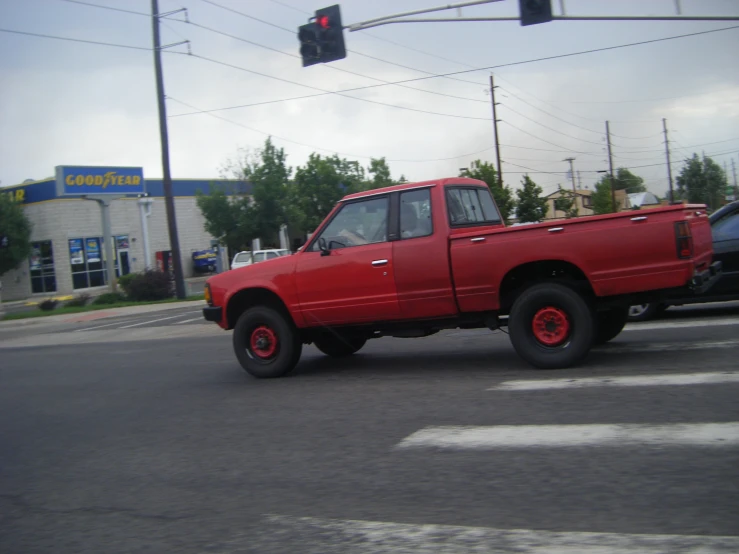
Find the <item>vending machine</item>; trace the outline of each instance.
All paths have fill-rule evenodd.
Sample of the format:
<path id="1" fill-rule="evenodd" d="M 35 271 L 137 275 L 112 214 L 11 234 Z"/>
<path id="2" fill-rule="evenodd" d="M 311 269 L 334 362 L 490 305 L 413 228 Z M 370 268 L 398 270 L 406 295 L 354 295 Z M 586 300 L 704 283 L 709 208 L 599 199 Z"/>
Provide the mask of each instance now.
<path id="1" fill-rule="evenodd" d="M 168 273 L 171 280 L 174 280 L 174 271 L 173 266 L 172 253 L 170 249 L 165 251 L 156 251 L 156 269 L 159 271 L 165 271 Z"/>

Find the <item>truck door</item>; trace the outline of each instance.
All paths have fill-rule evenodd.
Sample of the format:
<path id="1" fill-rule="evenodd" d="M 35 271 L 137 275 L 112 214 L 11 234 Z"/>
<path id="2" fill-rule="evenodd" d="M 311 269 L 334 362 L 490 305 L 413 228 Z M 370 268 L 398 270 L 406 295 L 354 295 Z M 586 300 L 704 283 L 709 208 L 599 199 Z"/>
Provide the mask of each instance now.
<path id="1" fill-rule="evenodd" d="M 345 203 L 325 227 L 310 244 L 307 250 L 299 255 L 296 267 L 296 286 L 301 309 L 308 325 L 352 323 L 388 320 L 398 318 L 400 313 L 395 282 L 392 243 L 388 241 L 389 227 L 389 195 L 362 198 Z"/>
<path id="2" fill-rule="evenodd" d="M 453 290 L 449 265 L 448 243 L 443 223 L 444 205 L 432 206 L 431 187 L 397 192 L 399 207 L 398 211 L 399 225 L 398 240 L 393 242 L 393 255 L 395 266 L 395 277 L 401 314 L 405 318 L 413 318 L 436 317 L 455 314 L 457 310 Z M 433 199 L 440 199 L 440 194 Z"/>

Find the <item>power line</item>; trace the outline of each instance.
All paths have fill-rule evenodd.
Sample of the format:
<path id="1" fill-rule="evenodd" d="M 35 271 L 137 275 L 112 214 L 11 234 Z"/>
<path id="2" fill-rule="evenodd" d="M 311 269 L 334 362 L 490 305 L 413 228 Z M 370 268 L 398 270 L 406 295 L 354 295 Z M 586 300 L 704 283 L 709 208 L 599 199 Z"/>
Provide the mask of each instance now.
<path id="1" fill-rule="evenodd" d="M 200 0 L 203 2 L 244 17 L 281 30 L 295 36 L 295 30 L 284 27 L 231 8 L 217 3 L 211 0 Z M 436 74 L 380 58 L 354 50 L 347 49 L 347 52 L 356 55 L 405 69 L 432 76 L 435 76 Z M 454 80 L 478 86 L 484 86 L 479 83 L 470 81 L 443 76 Z"/>
<path id="2" fill-rule="evenodd" d="M 573 135 L 568 134 L 553 128 L 545 125 L 527 116 L 520 113 L 509 106 L 503 104 L 503 106 L 512 112 L 528 120 L 541 127 L 569 138 L 583 142 L 597 145 L 602 146 L 602 143 L 601 143 L 579 138 Z"/>
<path id="3" fill-rule="evenodd" d="M 152 48 L 121 44 L 112 43 L 64 37 L 46 34 L 0 28 L 0 32 L 16 34 L 29 36 L 74 42 L 97 45 L 121 48 L 146 51 L 152 51 Z M 179 52 L 169 52 L 175 54 L 184 54 Z"/>
<path id="4" fill-rule="evenodd" d="M 196 27 L 258 47 L 265 49 L 296 59 L 300 59 L 300 56 L 293 54 L 259 43 L 216 29 L 197 23 L 190 21 L 173 20 L 183 23 L 187 23 Z M 419 92 L 461 100 L 469 101 L 487 104 L 486 100 L 460 96 L 407 86 L 408 85 L 397 84 L 396 86 Z M 331 65 L 322 65 L 323 68 L 341 72 L 381 82 L 390 85 L 395 85 L 392 82 L 379 78 Z"/>
<path id="5" fill-rule="evenodd" d="M 217 115 L 205 110 L 200 110 L 200 112 L 220 120 L 246 129 L 263 135 L 273 137 L 280 140 L 315 150 L 338 154 L 344 156 L 356 158 L 373 159 L 373 156 L 362 155 L 350 153 L 342 152 L 336 150 L 324 148 L 304 143 L 263 131 Z M 457 155 L 443 158 L 425 159 L 385 159 L 389 162 L 423 163 L 454 160 L 465 157 L 481 154 L 495 148 L 491 146 L 475 152 Z M 168 95 L 167 99 L 178 103 L 188 107 L 194 110 L 200 109 L 193 105 Z"/>
<path id="6" fill-rule="evenodd" d="M 331 94 L 343 93 L 382 87 L 387 86 L 390 84 L 395 85 L 402 84 L 435 78 L 446 77 L 453 75 L 482 71 L 545 61 L 610 50 L 670 40 L 735 29 L 739 28 L 739 25 L 730 27 L 668 37 L 657 39 L 582 51 L 513 62 L 469 70 L 405 79 L 384 84 L 368 85 L 361 87 L 355 87 L 332 92 Z M 218 111 L 248 107 L 251 105 L 240 105 L 214 109 L 210 111 Z M 281 100 L 272 101 L 269 103 L 289 101 L 299 99 L 307 98 L 307 96 L 289 98 Z M 179 116 L 192 115 L 188 113 L 177 115 Z M 202 0 L 200 1 L 211 3 L 210 0 Z"/>
<path id="7" fill-rule="evenodd" d="M 108 6 L 101 5 L 87 2 L 79 0 L 60 0 L 65 2 L 77 4 L 105 9 L 113 11 L 126 13 L 144 16 L 151 17 L 150 13 L 141 12 Z"/>
<path id="8" fill-rule="evenodd" d="M 561 148 L 564 152 L 580 154 L 587 154 L 587 152 L 578 151 L 567 148 L 559 144 L 554 143 L 526 131 L 514 125 L 507 121 L 503 120 L 502 122 L 527 135 L 531 137 L 551 145 Z"/>
<path id="9" fill-rule="evenodd" d="M 196 54 L 191 54 L 192 57 L 204 60 L 209 62 L 267 78 L 295 85 L 314 90 L 322 91 L 322 95 L 331 94 L 363 102 L 410 111 L 432 115 L 462 119 L 490 121 L 490 117 L 467 116 L 455 114 L 451 114 L 396 105 L 368 99 L 351 96 L 343 93 L 343 91 L 331 91 L 310 85 L 303 84 L 298 82 L 257 71 Z M 180 116 L 191 114 L 178 114 Z M 221 111 L 218 109 L 210 111 Z"/>

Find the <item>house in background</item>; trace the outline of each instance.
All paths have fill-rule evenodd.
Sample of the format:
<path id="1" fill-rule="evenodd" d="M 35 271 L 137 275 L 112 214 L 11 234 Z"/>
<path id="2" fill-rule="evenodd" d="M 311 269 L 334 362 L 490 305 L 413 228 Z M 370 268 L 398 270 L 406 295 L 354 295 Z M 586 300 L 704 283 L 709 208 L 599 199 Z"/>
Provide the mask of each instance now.
<path id="1" fill-rule="evenodd" d="M 578 216 L 583 216 L 594 215 L 592 204 L 592 196 L 594 191 L 589 189 L 575 189 L 575 200 Z M 548 208 L 546 219 L 548 220 L 565 219 L 565 214 L 563 211 L 555 209 L 555 200 L 560 197 L 562 191 L 558 190 L 546 196 Z M 629 200 L 625 191 L 621 190 L 617 190 L 615 194 L 616 197 L 617 211 L 621 211 L 630 208 Z"/>

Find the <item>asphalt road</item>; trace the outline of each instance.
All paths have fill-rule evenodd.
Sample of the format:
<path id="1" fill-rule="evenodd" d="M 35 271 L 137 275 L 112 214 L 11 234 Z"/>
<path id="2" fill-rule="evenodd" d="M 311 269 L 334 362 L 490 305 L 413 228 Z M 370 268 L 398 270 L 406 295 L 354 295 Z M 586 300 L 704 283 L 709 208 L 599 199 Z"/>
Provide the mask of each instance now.
<path id="1" fill-rule="evenodd" d="M 489 552 L 564 553 L 739 552 L 739 317 L 736 311 L 633 325 L 609 345 L 594 350 L 583 367 L 561 371 L 533 371 L 516 356 L 504 332 L 455 331 L 423 339 L 383 339 L 372 341 L 351 360 L 331 360 L 307 346 L 300 366 L 285 380 L 253 380 L 235 363 L 229 335 L 181 310 L 120 319 L 108 328 L 85 330 L 84 323 L 38 329 L 46 342 L 17 348 L 18 329 L 0 333 L 0 553 L 177 553 Z M 603 377 L 595 383 L 577 379 Z"/>

